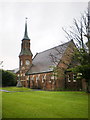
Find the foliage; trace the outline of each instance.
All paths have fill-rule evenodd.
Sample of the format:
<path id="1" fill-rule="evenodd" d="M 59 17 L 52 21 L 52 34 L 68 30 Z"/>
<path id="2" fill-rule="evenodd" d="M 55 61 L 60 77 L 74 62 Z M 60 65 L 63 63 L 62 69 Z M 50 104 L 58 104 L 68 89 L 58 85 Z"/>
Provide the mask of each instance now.
<path id="1" fill-rule="evenodd" d="M 15 86 L 16 84 L 16 75 L 14 73 L 8 72 L 10 71 L 1 70 L 2 72 L 2 86 Z"/>
<path id="2" fill-rule="evenodd" d="M 32 91 L 28 92 L 19 92 L 7 93 L 3 92 L 2 97 L 3 101 L 2 102 L 3 107 L 2 112 L 3 114 L 3 118 L 87 118 L 88 116 L 88 95 L 86 93 L 82 92 L 70 92 L 65 91 L 65 92 L 56 91 L 50 92 L 52 91 Z M 7 91 L 7 88 L 6 89 Z"/>
<path id="3" fill-rule="evenodd" d="M 68 31 L 67 31 L 64 29 L 63 29 L 67 35 L 68 40 L 69 39 L 73 39 L 75 41 L 77 48 L 75 52 L 74 59 L 75 60 L 79 63 L 79 66 L 78 66 L 74 68 L 72 68 L 72 71 L 77 73 L 79 73 L 77 72 L 82 73 L 82 78 L 85 78 L 88 83 L 87 86 L 87 91 L 90 92 L 90 76 L 89 78 L 90 72 L 90 26 L 89 28 L 90 24 L 90 1 L 88 4 L 88 8 L 86 12 L 81 15 L 80 20 L 78 20 L 74 19 L 74 23 L 72 27 L 71 25 Z M 87 40 L 87 44 L 86 42 Z"/>
<path id="4" fill-rule="evenodd" d="M 79 65 L 71 69 L 73 72 L 78 73 L 82 73 L 82 78 L 85 78 L 87 82 L 89 81 L 90 77 L 90 57 L 89 52 L 86 51 L 86 49 L 83 49 L 81 48 L 75 51 L 74 60 L 76 60 L 79 64 Z"/>
<path id="5" fill-rule="evenodd" d="M 76 49 L 75 52 L 74 59 L 79 63 L 82 65 L 85 65 L 90 64 L 90 57 L 89 52 L 85 49 L 79 48 L 81 49 Z"/>
<path id="6" fill-rule="evenodd" d="M 82 73 L 80 76 L 80 78 L 82 78 L 86 79 L 87 83 L 89 81 L 90 77 L 90 64 L 86 64 L 88 65 L 80 65 L 70 69 L 68 69 L 68 71 L 72 71 L 74 73 Z"/>
<path id="7" fill-rule="evenodd" d="M 54 76 L 56 78 L 60 78 L 64 76 L 63 68 L 62 68 L 58 66 L 52 66 L 51 68 L 53 69 L 53 73 L 52 76 Z"/>

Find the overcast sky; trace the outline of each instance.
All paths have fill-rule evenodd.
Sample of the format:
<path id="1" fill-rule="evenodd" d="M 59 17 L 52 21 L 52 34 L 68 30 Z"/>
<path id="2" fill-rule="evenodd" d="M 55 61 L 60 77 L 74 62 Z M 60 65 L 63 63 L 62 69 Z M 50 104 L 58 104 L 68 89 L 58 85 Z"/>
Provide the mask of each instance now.
<path id="1" fill-rule="evenodd" d="M 21 48 L 21 41 L 24 35 L 25 23 L 25 17 L 28 17 L 28 35 L 31 40 L 31 50 L 33 54 L 33 56 L 37 53 L 61 44 L 67 41 L 66 37 L 65 39 L 65 34 L 62 29 L 62 27 L 66 27 L 67 28 L 73 24 L 73 18 L 80 18 L 81 13 L 83 13 L 87 8 L 88 2 L 83 1 L 79 2 L 39 2 L 20 2 L 6 2 L 4 1 L 4 2 L 0 2 L 0 38 L 1 36 L 0 45 L 0 61 L 4 60 L 3 61 L 3 69 L 11 69 L 18 68 L 19 64 L 19 60 L 18 56 L 20 52 Z M 1 69 L 1 65 L 0 67 Z"/>

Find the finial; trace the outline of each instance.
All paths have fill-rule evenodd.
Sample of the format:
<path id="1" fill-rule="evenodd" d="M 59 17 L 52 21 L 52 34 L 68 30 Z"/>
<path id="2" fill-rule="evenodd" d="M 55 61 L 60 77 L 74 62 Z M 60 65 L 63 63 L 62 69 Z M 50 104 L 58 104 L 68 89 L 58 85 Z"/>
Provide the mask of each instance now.
<path id="1" fill-rule="evenodd" d="M 25 18 L 26 23 L 28 18 L 26 17 L 25 17 Z"/>
<path id="2" fill-rule="evenodd" d="M 25 24 L 25 28 L 24 39 L 28 40 L 29 39 L 27 29 L 27 20 L 28 18 L 26 16 L 25 21 L 26 19 Z"/>
<path id="3" fill-rule="evenodd" d="M 29 18 L 25 17 L 27 23 L 27 19 Z"/>

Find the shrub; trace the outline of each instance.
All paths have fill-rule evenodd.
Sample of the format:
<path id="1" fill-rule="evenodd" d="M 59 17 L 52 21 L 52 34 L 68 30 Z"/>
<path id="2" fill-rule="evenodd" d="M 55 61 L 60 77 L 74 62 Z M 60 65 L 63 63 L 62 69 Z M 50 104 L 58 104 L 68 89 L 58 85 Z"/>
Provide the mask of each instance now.
<path id="1" fill-rule="evenodd" d="M 15 86 L 16 84 L 16 75 L 14 73 L 7 71 L 3 70 L 0 70 L 1 71 L 2 71 L 2 86 Z"/>

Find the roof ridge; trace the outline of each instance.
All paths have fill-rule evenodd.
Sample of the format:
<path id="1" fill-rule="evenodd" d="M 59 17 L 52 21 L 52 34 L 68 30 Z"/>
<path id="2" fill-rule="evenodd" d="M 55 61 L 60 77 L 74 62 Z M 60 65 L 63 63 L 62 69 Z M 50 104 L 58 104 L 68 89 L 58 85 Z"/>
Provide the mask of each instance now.
<path id="1" fill-rule="evenodd" d="M 60 44 L 62 45 L 58 45 L 56 46 L 43 51 L 36 54 L 35 56 L 38 54 L 40 54 L 47 51 L 55 48 L 69 43 L 73 40 L 71 40 L 65 43 Z"/>
<path id="2" fill-rule="evenodd" d="M 55 48 L 69 43 L 74 41 L 72 40 L 69 41 L 65 43 L 60 44 L 62 45 L 58 45 L 54 47 L 48 49 L 40 52 L 38 53 L 38 51 L 33 58 L 33 61 L 35 59 L 38 54 L 42 54 L 43 53 L 47 51 Z"/>

